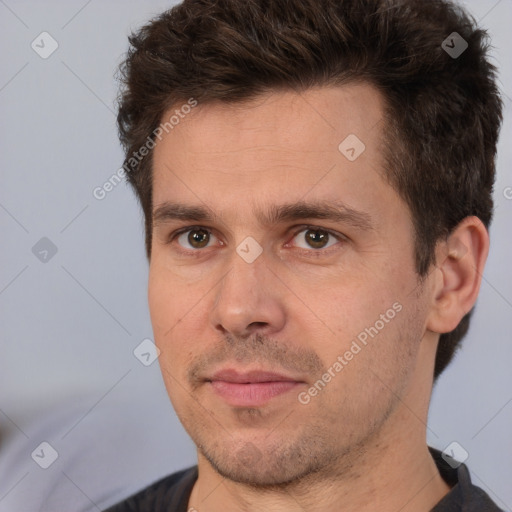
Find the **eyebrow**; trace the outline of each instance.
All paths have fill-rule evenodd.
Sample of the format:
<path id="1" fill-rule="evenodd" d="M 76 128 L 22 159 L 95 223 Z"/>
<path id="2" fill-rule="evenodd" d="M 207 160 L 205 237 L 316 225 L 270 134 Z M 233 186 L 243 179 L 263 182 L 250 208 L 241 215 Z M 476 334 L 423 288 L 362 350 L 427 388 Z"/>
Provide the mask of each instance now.
<path id="1" fill-rule="evenodd" d="M 348 224 L 360 230 L 369 231 L 374 229 L 371 217 L 368 213 L 351 208 L 340 201 L 336 202 L 322 201 L 313 202 L 297 201 L 297 202 L 280 205 L 270 205 L 266 211 L 257 210 L 256 217 L 262 225 L 269 225 L 307 219 L 319 219 Z M 174 220 L 201 222 L 215 222 L 220 220 L 219 216 L 209 208 L 199 205 L 189 205 L 182 203 L 165 201 L 157 206 L 153 212 L 153 222 L 155 226 Z"/>

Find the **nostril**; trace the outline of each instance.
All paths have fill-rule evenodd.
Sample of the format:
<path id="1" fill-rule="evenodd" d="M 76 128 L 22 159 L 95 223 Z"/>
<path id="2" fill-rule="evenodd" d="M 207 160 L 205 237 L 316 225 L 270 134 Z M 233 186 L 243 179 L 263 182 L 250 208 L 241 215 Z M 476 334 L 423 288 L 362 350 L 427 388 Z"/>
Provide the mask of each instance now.
<path id="1" fill-rule="evenodd" d="M 268 324 L 265 322 L 251 322 L 253 323 L 249 324 L 249 328 L 253 327 L 254 326 L 256 328 L 266 327 Z"/>

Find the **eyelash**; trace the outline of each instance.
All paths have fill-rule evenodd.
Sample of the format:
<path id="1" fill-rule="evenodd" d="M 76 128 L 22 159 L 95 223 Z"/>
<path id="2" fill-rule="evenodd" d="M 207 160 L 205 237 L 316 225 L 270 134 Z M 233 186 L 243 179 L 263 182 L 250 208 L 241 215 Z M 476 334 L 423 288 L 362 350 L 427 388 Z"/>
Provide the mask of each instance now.
<path id="1" fill-rule="evenodd" d="M 311 225 L 300 225 L 293 233 L 292 239 L 296 237 L 300 232 L 311 230 L 318 230 L 326 233 L 338 240 L 340 242 L 347 242 L 348 238 L 344 235 L 319 226 Z M 204 226 L 195 225 L 197 226 L 188 226 L 174 232 L 169 236 L 168 241 L 169 244 L 173 243 L 179 236 L 185 233 L 196 230 L 204 230 L 209 234 L 213 234 L 212 230 Z M 312 257 L 324 256 L 329 253 L 335 248 L 336 244 L 335 244 L 325 249 L 315 249 L 313 248 L 309 249 L 297 248 L 303 254 Z M 184 249 L 180 247 L 178 251 L 183 254 L 195 257 L 201 256 L 204 251 L 200 249 L 190 250 Z"/>

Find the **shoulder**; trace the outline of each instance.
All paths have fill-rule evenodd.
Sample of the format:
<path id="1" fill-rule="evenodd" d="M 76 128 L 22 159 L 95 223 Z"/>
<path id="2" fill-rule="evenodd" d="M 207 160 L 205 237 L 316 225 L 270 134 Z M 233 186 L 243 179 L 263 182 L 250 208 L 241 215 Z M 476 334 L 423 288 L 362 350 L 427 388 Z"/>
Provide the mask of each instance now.
<path id="1" fill-rule="evenodd" d="M 182 470 L 167 476 L 153 483 L 122 501 L 108 508 L 105 512 L 133 512 L 150 510 L 156 512 L 171 510 L 186 510 L 187 505 L 190 494 L 198 475 L 197 466 Z"/>
<path id="2" fill-rule="evenodd" d="M 451 490 L 432 510 L 432 512 L 450 512 L 454 511 L 477 512 L 502 512 L 502 510 L 494 503 L 486 492 L 479 487 L 474 485 L 471 480 L 470 473 L 467 466 L 444 454 L 435 448 L 429 447 L 429 450 L 443 479 L 450 485 Z"/>

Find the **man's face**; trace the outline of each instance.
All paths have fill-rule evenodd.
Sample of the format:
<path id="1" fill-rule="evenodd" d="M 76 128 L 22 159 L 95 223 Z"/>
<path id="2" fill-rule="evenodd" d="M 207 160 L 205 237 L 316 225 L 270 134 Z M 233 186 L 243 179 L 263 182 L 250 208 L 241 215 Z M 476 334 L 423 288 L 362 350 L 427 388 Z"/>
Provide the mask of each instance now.
<path id="1" fill-rule="evenodd" d="M 427 287 L 420 286 L 414 266 L 413 229 L 409 209 L 383 177 L 383 106 L 381 96 L 370 86 L 356 84 L 335 88 L 320 88 L 302 93 L 276 93 L 239 105 L 210 104 L 196 107 L 156 145 L 154 158 L 153 205 L 154 223 L 149 282 L 150 312 L 164 381 L 177 414 L 200 452 L 220 474 L 237 481 L 255 484 L 279 484 L 336 466 L 343 456 L 361 449 L 395 418 L 403 400 L 415 386 L 416 370 L 423 363 L 420 348 L 428 313 Z M 329 205 L 340 215 L 319 217 L 313 213 Z M 187 216 L 185 206 L 205 210 L 209 217 Z"/>

